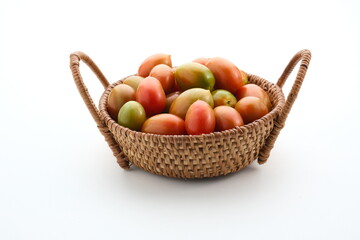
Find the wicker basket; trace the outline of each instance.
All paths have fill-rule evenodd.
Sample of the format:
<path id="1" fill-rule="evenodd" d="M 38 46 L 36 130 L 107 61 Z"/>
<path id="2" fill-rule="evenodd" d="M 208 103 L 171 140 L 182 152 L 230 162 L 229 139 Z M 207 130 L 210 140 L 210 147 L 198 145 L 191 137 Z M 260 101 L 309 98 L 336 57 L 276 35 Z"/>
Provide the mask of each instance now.
<path id="1" fill-rule="evenodd" d="M 196 136 L 180 135 L 160 135 L 137 132 L 121 126 L 111 119 L 106 109 L 108 96 L 113 87 L 122 83 L 122 79 L 111 85 L 96 65 L 85 53 L 77 52 L 70 55 L 70 67 L 77 87 L 97 126 L 104 137 L 121 167 L 127 169 L 133 164 L 149 172 L 160 175 L 179 178 L 204 178 L 220 176 L 235 172 L 245 167 L 255 160 L 260 164 L 265 163 L 284 124 L 302 84 L 311 58 L 310 50 L 301 50 L 291 60 L 276 84 L 270 82 L 258 76 L 249 74 L 249 82 L 257 84 L 267 92 L 271 100 L 273 108 L 267 115 L 249 124 L 229 130 Z M 84 83 L 79 70 L 79 60 L 84 61 L 96 75 L 105 89 L 100 101 L 99 110 L 94 104 Z M 281 89 L 289 75 L 300 60 L 300 66 L 294 83 L 291 90 L 286 99 Z"/>

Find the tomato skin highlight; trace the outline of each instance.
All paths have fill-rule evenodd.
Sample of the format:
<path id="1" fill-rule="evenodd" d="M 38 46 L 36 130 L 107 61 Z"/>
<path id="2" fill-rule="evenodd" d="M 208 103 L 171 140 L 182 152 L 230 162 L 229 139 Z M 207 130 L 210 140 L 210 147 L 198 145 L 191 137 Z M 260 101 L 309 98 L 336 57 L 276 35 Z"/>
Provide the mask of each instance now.
<path id="1" fill-rule="evenodd" d="M 171 56 L 163 53 L 159 53 L 150 56 L 143 61 L 139 67 L 138 71 L 138 75 L 145 78 L 145 77 L 149 76 L 150 73 L 153 68 L 157 65 L 161 64 L 165 64 L 169 66 L 169 67 L 173 67 L 172 66 Z"/>
<path id="2" fill-rule="evenodd" d="M 246 84 L 239 89 L 236 94 L 236 98 L 239 100 L 245 97 L 251 96 L 256 97 L 257 97 L 262 100 L 267 107 L 270 112 L 271 108 L 271 102 L 269 97 L 267 93 L 259 86 L 255 84 Z"/>
<path id="3" fill-rule="evenodd" d="M 159 134 L 164 135 L 182 135 L 186 134 L 185 125 L 185 121 L 179 117 L 172 114 L 164 113 L 162 114 L 158 114 L 147 119 L 142 126 L 142 127 L 141 131 L 145 133 Z"/>
<path id="4" fill-rule="evenodd" d="M 239 112 L 235 109 L 229 106 L 219 106 L 215 108 L 214 108 L 216 127 L 215 126 L 216 131 L 222 131 L 234 128 L 235 127 L 244 125 L 244 122 Z"/>
<path id="5" fill-rule="evenodd" d="M 269 111 L 267 107 L 263 102 L 262 100 L 256 97 L 248 96 L 250 97 L 245 97 L 239 100 L 235 106 L 235 109 L 239 112 L 245 123 L 245 124 L 250 123 L 258 119 L 259 119 L 268 113 Z"/>
<path id="6" fill-rule="evenodd" d="M 175 82 L 175 77 L 172 68 L 167 65 L 163 64 L 159 64 L 154 67 L 149 74 L 149 76 L 151 76 L 159 80 L 165 92 L 165 93 L 169 93 L 173 90 Z"/>
<path id="7" fill-rule="evenodd" d="M 235 93 L 238 89 L 244 85 L 241 72 L 236 66 L 236 65 L 229 61 L 229 60 L 219 57 L 213 57 L 215 58 L 210 58 L 206 65 L 211 71 L 215 77 L 215 88 L 218 89 L 224 89 L 230 91 L 231 93 Z"/>
<path id="8" fill-rule="evenodd" d="M 144 78 L 139 85 L 135 95 L 136 97 L 136 101 L 138 101 L 144 108 L 146 112 L 147 116 L 151 116 L 155 114 L 160 113 L 164 110 L 166 103 L 166 96 L 161 84 L 156 78 L 152 77 L 148 77 Z"/>
<path id="9" fill-rule="evenodd" d="M 185 121 L 185 125 L 186 131 L 189 135 L 193 135 L 208 134 L 215 131 L 215 115 L 214 111 L 211 106 L 207 103 L 201 100 L 198 100 L 192 104 L 189 108 L 186 114 Z"/>
<path id="10" fill-rule="evenodd" d="M 135 100 L 135 90 L 131 87 L 127 85 L 123 84 L 119 84 L 112 89 L 108 97 L 107 107 L 110 117 L 116 121 L 117 121 L 117 119 L 119 111 L 124 104 L 129 101 L 134 100 Z"/>

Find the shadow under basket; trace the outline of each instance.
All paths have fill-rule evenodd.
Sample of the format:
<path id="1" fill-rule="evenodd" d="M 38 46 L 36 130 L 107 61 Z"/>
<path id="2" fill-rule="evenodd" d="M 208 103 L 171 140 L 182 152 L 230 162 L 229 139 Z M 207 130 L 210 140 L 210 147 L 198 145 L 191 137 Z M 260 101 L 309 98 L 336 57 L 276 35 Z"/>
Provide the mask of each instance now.
<path id="1" fill-rule="evenodd" d="M 224 131 L 200 135 L 161 135 L 138 132 L 121 126 L 111 118 L 107 110 L 107 99 L 111 91 L 116 85 L 121 84 L 124 79 L 118 81 L 110 85 L 108 81 L 94 62 L 85 54 L 81 52 L 75 52 L 70 55 L 70 67 L 78 90 L 96 123 L 98 128 L 104 137 L 121 167 L 127 169 L 133 164 L 149 172 L 159 175 L 178 178 L 206 178 L 220 176 L 235 172 L 245 167 L 256 159 L 260 165 L 266 162 L 278 136 L 285 123 L 287 117 L 302 85 L 311 57 L 310 50 L 301 50 L 292 58 L 276 84 L 270 82 L 258 76 L 249 74 L 249 83 L 253 83 L 264 89 L 270 97 L 272 109 L 267 115 L 249 124 Z M 105 89 L 100 99 L 99 110 L 95 105 L 83 81 L 79 68 L 80 59 L 86 63 L 99 79 Z M 286 99 L 282 91 L 283 86 L 293 69 L 300 61 L 300 66 L 294 83 Z"/>

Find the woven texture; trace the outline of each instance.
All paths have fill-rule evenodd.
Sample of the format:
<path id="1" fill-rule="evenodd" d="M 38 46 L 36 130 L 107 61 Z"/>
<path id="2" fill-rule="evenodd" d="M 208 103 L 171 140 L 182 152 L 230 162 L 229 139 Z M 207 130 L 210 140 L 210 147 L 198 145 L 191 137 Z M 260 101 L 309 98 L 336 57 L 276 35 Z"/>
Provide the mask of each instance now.
<path id="1" fill-rule="evenodd" d="M 182 135 L 178 136 L 167 136 L 137 132 L 121 126 L 110 117 L 107 111 L 107 100 L 112 88 L 119 84 L 122 84 L 122 80 L 110 85 L 95 63 L 85 54 L 81 52 L 76 52 L 70 55 L 70 65 L 78 90 L 96 123 L 101 133 L 105 138 L 118 162 L 121 167 L 127 169 L 131 163 L 149 172 L 160 175 L 179 178 L 204 178 L 220 176 L 235 172 L 245 167 L 255 160 L 262 164 L 266 162 L 278 136 L 285 123 L 286 119 L 297 96 L 305 76 L 311 56 L 309 50 L 302 50 L 293 56 L 276 85 L 258 76 L 249 74 L 249 82 L 259 85 L 268 93 L 272 104 L 272 110 L 262 118 L 244 126 L 234 128 L 230 130 L 197 136 Z M 105 90 L 100 100 L 99 109 L 95 106 L 79 72 L 79 60 L 84 61 L 93 71 L 97 75 Z M 285 100 L 284 95 L 281 89 L 293 69 L 301 59 L 301 62 L 297 76 L 290 92 Z"/>

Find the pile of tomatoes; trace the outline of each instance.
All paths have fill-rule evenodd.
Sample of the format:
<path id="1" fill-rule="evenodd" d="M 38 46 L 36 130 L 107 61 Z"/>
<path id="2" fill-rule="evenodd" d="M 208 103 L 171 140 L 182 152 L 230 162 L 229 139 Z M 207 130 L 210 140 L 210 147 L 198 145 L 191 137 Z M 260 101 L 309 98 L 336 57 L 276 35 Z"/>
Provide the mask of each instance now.
<path id="1" fill-rule="evenodd" d="M 265 115 L 272 109 L 269 96 L 262 88 L 254 84 L 249 84 L 247 74 L 239 69 L 231 62 L 221 57 L 207 58 L 200 58 L 173 68 L 170 55 L 164 54 L 155 54 L 144 60 L 139 67 L 137 75 L 130 76 L 120 84 L 113 88 L 108 98 L 108 111 L 111 117 L 121 125 L 136 131 L 148 133 L 167 135 L 193 135 L 206 134 L 216 131 L 222 131 L 253 122 Z"/>

